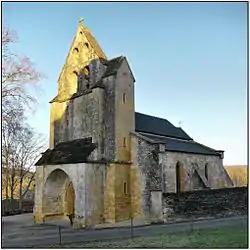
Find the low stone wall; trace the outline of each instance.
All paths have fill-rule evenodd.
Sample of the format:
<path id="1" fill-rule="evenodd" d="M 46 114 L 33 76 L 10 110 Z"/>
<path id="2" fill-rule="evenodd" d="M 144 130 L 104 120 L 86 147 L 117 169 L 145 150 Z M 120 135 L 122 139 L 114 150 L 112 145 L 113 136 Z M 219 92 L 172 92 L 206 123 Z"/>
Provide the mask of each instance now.
<path id="1" fill-rule="evenodd" d="M 164 222 L 169 222 L 182 221 L 225 217 L 231 216 L 244 215 L 248 214 L 248 187 L 237 187 L 233 188 L 228 188 L 208 190 L 201 190 L 179 193 L 181 194 L 171 193 L 167 193 L 163 194 L 163 212 Z"/>
<path id="2" fill-rule="evenodd" d="M 19 214 L 25 213 L 29 213 L 33 212 L 34 201 L 25 201 L 27 200 L 22 201 L 22 207 L 20 210 L 19 204 L 19 200 L 10 200 L 5 199 L 7 200 L 2 200 L 2 216 L 14 215 Z"/>

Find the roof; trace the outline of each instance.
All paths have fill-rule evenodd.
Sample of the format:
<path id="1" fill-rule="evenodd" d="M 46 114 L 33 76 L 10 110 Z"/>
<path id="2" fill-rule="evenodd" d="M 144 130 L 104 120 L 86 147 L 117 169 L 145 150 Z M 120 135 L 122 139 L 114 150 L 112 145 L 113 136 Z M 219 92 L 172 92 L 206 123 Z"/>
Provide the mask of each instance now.
<path id="1" fill-rule="evenodd" d="M 53 150 L 49 149 L 48 149 L 44 152 L 42 156 L 37 162 L 35 165 L 54 165 L 61 164 L 82 163 L 87 162 L 89 156 L 96 147 L 96 145 L 92 143 L 92 138 L 85 138 L 81 139 L 78 139 L 65 142 L 58 143 Z"/>
<path id="2" fill-rule="evenodd" d="M 103 76 L 101 77 L 107 77 L 111 75 L 116 74 L 124 58 L 124 56 L 120 56 L 113 59 L 109 60 L 108 60 L 105 62 L 104 60 L 100 61 L 105 65 L 107 66 L 107 68 Z"/>
<path id="3" fill-rule="evenodd" d="M 143 135 L 143 136 L 155 141 L 155 142 L 165 144 L 166 150 L 167 151 L 179 152 L 190 153 L 200 154 L 209 155 L 213 155 L 220 156 L 221 152 L 201 144 L 192 140 L 185 140 L 173 138 L 171 138 L 150 134 L 140 133 L 138 133 Z"/>
<path id="4" fill-rule="evenodd" d="M 84 25 L 80 24 L 81 28 L 81 32 L 82 30 L 87 39 L 90 44 L 94 50 L 98 57 L 106 59 L 106 56 L 104 52 L 103 51 L 95 38 L 92 34 L 90 30 L 86 27 Z"/>
<path id="5" fill-rule="evenodd" d="M 165 119 L 152 116 L 136 112 L 135 115 L 135 131 L 138 132 L 142 132 L 160 135 L 166 136 L 174 138 L 186 139 L 187 140 L 192 140 L 192 138 L 188 135 L 180 128 L 176 127 L 167 120 Z"/>

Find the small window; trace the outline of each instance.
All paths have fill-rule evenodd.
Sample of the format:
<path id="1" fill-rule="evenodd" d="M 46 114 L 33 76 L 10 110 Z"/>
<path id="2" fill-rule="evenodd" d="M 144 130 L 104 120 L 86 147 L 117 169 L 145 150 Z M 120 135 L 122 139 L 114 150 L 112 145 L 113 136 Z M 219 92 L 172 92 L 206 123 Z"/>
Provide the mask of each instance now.
<path id="1" fill-rule="evenodd" d="M 84 34 L 82 32 L 82 31 L 80 31 L 80 35 Z"/>
<path id="2" fill-rule="evenodd" d="M 123 103 L 126 103 L 126 95 L 127 94 L 123 93 Z"/>
<path id="3" fill-rule="evenodd" d="M 176 193 L 179 194 L 181 190 L 181 166 L 180 162 L 177 162 L 176 167 Z"/>
<path id="4" fill-rule="evenodd" d="M 88 43 L 84 43 L 85 47 L 88 49 L 89 48 L 89 44 Z"/>
<path id="5" fill-rule="evenodd" d="M 208 164 L 206 164 L 205 167 L 205 176 L 208 181 Z"/>
<path id="6" fill-rule="evenodd" d="M 124 194 L 127 194 L 127 183 L 125 181 L 123 187 Z"/>
<path id="7" fill-rule="evenodd" d="M 123 147 L 126 147 L 126 138 L 124 136 L 123 141 Z"/>
<path id="8" fill-rule="evenodd" d="M 85 68 L 84 66 L 83 72 L 85 76 L 89 76 L 90 72 L 90 70 L 88 66 L 86 66 Z"/>
<path id="9" fill-rule="evenodd" d="M 78 48 L 74 48 L 74 52 L 77 53 L 79 52 L 79 49 Z"/>

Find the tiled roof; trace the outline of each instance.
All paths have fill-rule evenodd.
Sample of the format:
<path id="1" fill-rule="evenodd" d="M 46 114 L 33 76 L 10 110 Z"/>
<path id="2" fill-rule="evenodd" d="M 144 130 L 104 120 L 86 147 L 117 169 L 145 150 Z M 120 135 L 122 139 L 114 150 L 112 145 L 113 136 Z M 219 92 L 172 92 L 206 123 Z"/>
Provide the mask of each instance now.
<path id="1" fill-rule="evenodd" d="M 196 142 L 192 140 L 185 140 L 173 138 L 170 138 L 151 134 L 139 133 L 146 137 L 159 143 L 165 144 L 166 148 L 166 151 L 183 152 L 188 153 L 192 153 L 208 155 L 213 155 L 220 156 L 222 151 L 218 151 Z"/>
<path id="2" fill-rule="evenodd" d="M 135 115 L 135 131 L 138 132 L 142 132 L 160 135 L 176 138 L 184 139 L 188 140 L 192 140 L 192 138 L 187 135 L 181 128 L 178 128 L 171 124 L 168 120 L 152 116 L 151 116 L 136 112 Z"/>
<path id="3" fill-rule="evenodd" d="M 37 162 L 35 165 L 52 165 L 63 164 L 78 163 L 82 163 L 87 162 L 87 158 L 96 147 L 96 145 L 92 143 L 92 139 L 90 138 L 84 138 L 82 139 L 78 139 L 70 141 L 58 143 L 53 150 L 48 149 L 44 152 L 42 156 Z"/>

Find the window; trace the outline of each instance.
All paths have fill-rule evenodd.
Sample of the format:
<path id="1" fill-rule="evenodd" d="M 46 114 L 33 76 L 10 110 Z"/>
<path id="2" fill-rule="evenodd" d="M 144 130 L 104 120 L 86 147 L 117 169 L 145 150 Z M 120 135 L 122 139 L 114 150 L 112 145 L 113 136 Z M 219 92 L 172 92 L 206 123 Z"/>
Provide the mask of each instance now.
<path id="1" fill-rule="evenodd" d="M 123 147 L 126 147 L 126 138 L 124 136 L 123 141 Z"/>
<path id="2" fill-rule="evenodd" d="M 126 95 L 127 94 L 123 93 L 123 97 L 122 100 L 123 98 L 123 103 L 127 102 L 126 101 Z"/>
<path id="3" fill-rule="evenodd" d="M 90 70 L 88 66 L 87 66 L 83 68 L 83 72 L 85 76 L 89 76 L 90 72 Z"/>
<path id="4" fill-rule="evenodd" d="M 205 164 L 205 176 L 208 181 L 208 164 Z"/>
<path id="5" fill-rule="evenodd" d="M 89 44 L 88 43 L 84 43 L 84 45 L 88 50 L 89 48 Z"/>
<path id="6" fill-rule="evenodd" d="M 76 84 L 78 81 L 78 73 L 75 71 L 73 71 L 73 80 Z"/>
<path id="7" fill-rule="evenodd" d="M 180 193 L 181 189 L 181 167 L 180 162 L 177 162 L 176 167 L 176 193 Z"/>
<path id="8" fill-rule="evenodd" d="M 124 194 L 127 194 L 127 184 L 128 183 L 124 182 L 123 189 Z"/>
<path id="9" fill-rule="evenodd" d="M 78 53 L 79 51 L 79 49 L 78 48 L 74 48 L 74 53 Z"/>

